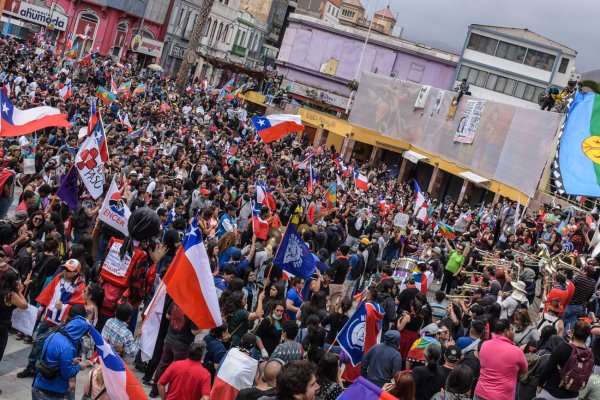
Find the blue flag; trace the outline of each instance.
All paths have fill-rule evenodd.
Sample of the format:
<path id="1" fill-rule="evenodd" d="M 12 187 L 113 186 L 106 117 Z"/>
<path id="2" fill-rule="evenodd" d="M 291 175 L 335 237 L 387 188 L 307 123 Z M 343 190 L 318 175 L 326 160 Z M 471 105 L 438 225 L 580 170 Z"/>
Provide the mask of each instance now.
<path id="1" fill-rule="evenodd" d="M 66 174 L 61 177 L 61 183 L 56 193 L 58 197 L 68 205 L 74 212 L 77 208 L 79 196 L 79 191 L 77 177 L 78 173 L 76 168 L 73 165 Z"/>
<path id="2" fill-rule="evenodd" d="M 294 225 L 290 224 L 287 228 L 281 242 L 276 256 L 273 262 L 275 266 L 293 275 L 306 279 L 310 278 L 316 269 L 316 264 L 312 254 L 302 238 L 296 229 Z"/>
<path id="3" fill-rule="evenodd" d="M 364 342 L 366 333 L 366 324 L 367 312 L 365 302 L 362 302 L 351 317 L 341 329 L 337 336 L 337 341 L 341 348 L 347 353 L 351 360 L 352 365 L 356 366 L 360 363 L 363 357 Z"/>

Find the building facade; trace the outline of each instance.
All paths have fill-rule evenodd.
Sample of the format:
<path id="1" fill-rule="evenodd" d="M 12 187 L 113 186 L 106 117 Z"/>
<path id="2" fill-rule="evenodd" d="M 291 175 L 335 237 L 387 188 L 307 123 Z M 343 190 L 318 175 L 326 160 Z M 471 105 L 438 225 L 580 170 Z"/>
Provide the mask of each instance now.
<path id="1" fill-rule="evenodd" d="M 313 101 L 307 97 L 306 92 L 317 93 L 318 98 L 323 100 L 316 103 L 325 103 L 330 109 L 344 112 L 351 92 L 349 82 L 360 77 L 362 70 L 426 85 L 446 88 L 450 88 L 454 81 L 455 70 L 459 57 L 455 54 L 435 49 L 416 43 L 371 31 L 365 47 L 368 30 L 345 25 L 335 24 L 306 15 L 292 14 L 276 64 L 278 72 L 282 74 L 293 96 L 300 101 Z"/>
<path id="2" fill-rule="evenodd" d="M 178 71 L 182 61 L 198 16 L 200 8 L 203 4 L 203 0 L 175 0 L 169 21 L 165 40 L 165 44 L 161 59 L 164 70 L 168 73 L 175 73 Z"/>
<path id="3" fill-rule="evenodd" d="M 501 27 L 484 25 L 470 25 L 456 73 L 455 84 L 458 85 L 465 78 L 470 84 L 470 90 L 473 96 L 530 108 L 538 107 L 538 98 L 552 85 L 562 89 L 571 79 L 571 73 L 575 66 L 577 51 L 526 29 Z"/>

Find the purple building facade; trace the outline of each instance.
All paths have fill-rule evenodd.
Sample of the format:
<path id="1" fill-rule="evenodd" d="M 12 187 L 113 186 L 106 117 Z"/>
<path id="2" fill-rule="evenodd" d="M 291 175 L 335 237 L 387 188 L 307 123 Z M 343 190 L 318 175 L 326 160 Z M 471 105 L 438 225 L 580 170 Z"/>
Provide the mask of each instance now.
<path id="1" fill-rule="evenodd" d="M 427 46 L 392 36 L 384 35 L 371 31 L 360 66 L 359 62 L 367 34 L 367 30 L 328 22 L 304 15 L 291 14 L 276 63 L 278 72 L 284 76 L 284 87 L 287 85 L 294 97 L 306 94 L 307 89 L 316 91 L 321 98 L 326 97 L 331 106 L 341 108 L 350 95 L 349 82 L 355 79 L 360 82 L 361 72 L 366 71 L 439 88 L 451 89 L 459 56 L 455 54 L 431 48 Z"/>

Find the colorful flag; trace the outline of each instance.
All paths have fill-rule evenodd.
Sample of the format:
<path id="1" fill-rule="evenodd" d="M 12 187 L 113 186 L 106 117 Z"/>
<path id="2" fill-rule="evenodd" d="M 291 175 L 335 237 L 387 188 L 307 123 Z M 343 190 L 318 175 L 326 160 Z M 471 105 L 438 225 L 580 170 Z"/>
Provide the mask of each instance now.
<path id="1" fill-rule="evenodd" d="M 134 95 L 144 94 L 146 90 L 146 88 L 144 84 L 143 83 L 139 83 L 137 87 L 134 89 L 133 94 Z"/>
<path id="2" fill-rule="evenodd" d="M 97 353 L 100 360 L 102 375 L 108 397 L 115 400 L 130 400 L 145 399 L 147 397 L 141 385 L 127 366 L 123 361 L 116 353 L 109 343 L 105 341 L 101 335 L 91 324 L 88 332 L 94 341 Z"/>
<path id="3" fill-rule="evenodd" d="M 355 183 L 356 189 L 363 190 L 361 191 L 367 192 L 368 190 L 368 181 L 367 177 L 358 171 L 355 170 L 354 173 Z"/>
<path id="4" fill-rule="evenodd" d="M 325 198 L 329 212 L 330 211 L 337 207 L 337 183 L 333 182 L 329 187 L 325 193 Z"/>
<path id="5" fill-rule="evenodd" d="M 144 321 L 142 326 L 139 345 L 141 353 L 141 358 L 143 362 L 147 362 L 152 359 L 157 340 L 157 333 L 159 330 L 165 304 L 166 296 L 166 286 L 160 282 L 160 278 L 158 276 L 158 288 L 149 306 L 144 313 Z"/>
<path id="6" fill-rule="evenodd" d="M 301 122 L 301 118 L 299 115 L 285 114 L 274 114 L 270 115 L 252 118 L 251 120 L 263 142 L 268 143 L 278 140 L 286 136 L 287 134 L 304 130 L 304 127 Z"/>
<path id="7" fill-rule="evenodd" d="M 99 56 L 99 52 L 94 52 L 84 57 L 79 61 L 79 65 L 89 67 L 91 66 L 93 61 Z"/>
<path id="8" fill-rule="evenodd" d="M 316 266 L 315 261 L 309 249 L 293 224 L 289 224 L 279 246 L 276 256 L 273 261 L 273 264 L 282 270 L 305 279 L 310 278 L 315 271 Z"/>
<path id="9" fill-rule="evenodd" d="M 267 222 L 260 217 L 261 205 L 256 203 L 253 208 L 252 220 L 253 226 L 253 233 L 258 239 L 265 240 L 268 238 L 269 230 L 269 226 Z M 258 204 L 258 210 L 257 206 Z"/>
<path id="10" fill-rule="evenodd" d="M 9 98 L 11 95 L 11 88 L 10 84 L 6 78 L 5 81 L 3 83 L 2 90 L 7 98 Z"/>
<path id="11" fill-rule="evenodd" d="M 314 153 L 310 153 L 305 159 L 298 163 L 294 163 L 293 166 L 293 168 L 302 170 L 307 168 L 309 164 L 310 161 L 314 155 Z"/>
<path id="12" fill-rule="evenodd" d="M 73 94 L 71 85 L 70 83 L 65 85 L 60 89 L 59 90 L 59 94 L 64 101 L 68 100 Z"/>
<path id="13" fill-rule="evenodd" d="M 358 379 L 343 392 L 336 400 L 396 400 L 398 399 L 389 393 L 382 390 L 381 388 L 362 377 L 358 377 Z"/>
<path id="14" fill-rule="evenodd" d="M 416 194 L 415 205 L 415 210 L 414 214 L 416 218 L 422 220 L 426 225 L 428 221 L 428 204 L 424 195 L 419 186 L 417 181 L 414 179 L 414 189 Z"/>
<path id="15" fill-rule="evenodd" d="M 192 223 L 183 239 L 182 246 L 180 246 L 164 278 L 164 282 L 167 287 L 167 293 L 191 321 L 200 329 L 207 329 L 222 325 L 222 321 L 216 289 L 214 283 L 209 260 L 196 217 Z"/>
<path id="16" fill-rule="evenodd" d="M 600 95 L 592 93 L 582 93 L 578 91 L 568 109 L 567 115 L 559 141 L 559 145 L 553 168 L 553 173 L 558 193 L 577 196 L 600 197 Z"/>
<path id="17" fill-rule="evenodd" d="M 56 193 L 58 197 L 74 211 L 77 209 L 78 202 L 79 196 L 79 191 L 77 179 L 77 172 L 73 164 L 66 174 L 61 177 L 61 182 L 59 187 Z"/>
<path id="18" fill-rule="evenodd" d="M 407 360 L 415 362 L 425 363 L 425 350 L 428 345 L 433 343 L 440 346 L 440 342 L 435 339 L 428 336 L 423 336 L 423 337 L 416 339 L 413 343 L 407 355 Z"/>
<path id="19" fill-rule="evenodd" d="M 94 129 L 98 121 L 98 117 L 96 99 L 92 97 L 90 97 L 90 115 L 88 121 L 87 133 L 90 134 Z"/>
<path id="20" fill-rule="evenodd" d="M 72 46 L 73 32 L 70 32 L 67 36 L 65 42 L 65 53 L 72 49 Z"/>
<path id="21" fill-rule="evenodd" d="M 130 81 L 128 81 L 123 83 L 118 87 L 117 92 L 121 94 L 125 93 L 129 93 L 131 89 L 132 82 Z"/>
<path id="22" fill-rule="evenodd" d="M 116 95 L 111 92 L 105 88 L 99 85 L 96 92 L 96 96 L 106 104 L 110 106 L 116 99 Z"/>
<path id="23" fill-rule="evenodd" d="M 105 179 L 104 166 L 100 154 L 97 141 L 94 135 L 89 135 L 80 147 L 75 159 L 75 166 L 82 180 L 88 191 L 95 200 L 103 194 L 103 187 Z"/>
<path id="24" fill-rule="evenodd" d="M 126 199 L 123 199 L 114 177 L 104 200 L 98 216 L 100 220 L 115 229 L 120 231 L 125 235 L 129 235 L 127 224 L 128 224 L 128 220 L 131 214 L 130 210 L 126 203 Z"/>
<path id="25" fill-rule="evenodd" d="M 235 81 L 235 78 L 231 78 L 219 91 L 218 97 L 217 98 L 217 102 L 221 102 L 221 100 L 225 97 L 227 93 L 231 92 L 233 89 L 233 85 Z"/>
<path id="26" fill-rule="evenodd" d="M 435 223 L 438 231 L 439 231 L 442 236 L 446 238 L 451 240 L 456 238 L 455 232 L 453 227 L 439 221 Z"/>
<path id="27" fill-rule="evenodd" d="M 65 51 L 65 58 L 70 59 L 76 58 L 78 54 L 78 43 L 74 43 L 76 44 L 72 47 L 71 47 Z"/>
<path id="28" fill-rule="evenodd" d="M 235 399 L 240 390 L 252 387 L 258 366 L 258 361 L 242 352 L 236 346 L 227 352 L 217 371 L 210 394 L 210 399 Z"/>
<path id="29" fill-rule="evenodd" d="M 338 343 L 349 357 L 353 366 L 357 366 L 361 361 L 365 353 L 373 346 L 377 343 L 377 339 L 380 329 L 379 322 L 383 318 L 384 314 L 381 308 L 378 304 L 362 302 L 354 313 L 338 333 L 337 338 Z"/>
<path id="30" fill-rule="evenodd" d="M 270 191 L 265 184 L 261 182 L 257 182 L 255 185 L 256 197 L 256 202 L 268 207 L 272 210 L 276 210 L 276 203 Z"/>
<path id="31" fill-rule="evenodd" d="M 70 128 L 71 126 L 67 119 L 67 114 L 61 114 L 59 109 L 47 106 L 42 106 L 24 110 L 19 109 L 15 107 L 8 97 L 5 96 L 4 92 L 0 91 L 0 113 L 1 117 L 0 122 L 0 136 L 21 136 L 27 134 L 49 127 L 61 127 Z"/>

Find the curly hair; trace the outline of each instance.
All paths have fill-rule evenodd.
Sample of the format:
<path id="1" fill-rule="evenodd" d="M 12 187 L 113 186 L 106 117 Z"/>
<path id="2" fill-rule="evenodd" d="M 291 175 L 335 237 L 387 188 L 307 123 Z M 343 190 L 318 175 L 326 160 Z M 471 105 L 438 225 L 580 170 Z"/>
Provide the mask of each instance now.
<path id="1" fill-rule="evenodd" d="M 283 366 L 280 373 L 277 378 L 277 400 L 294 400 L 296 394 L 304 394 L 307 390 L 310 382 L 314 375 L 315 368 L 313 364 L 307 361 L 293 361 Z"/>

